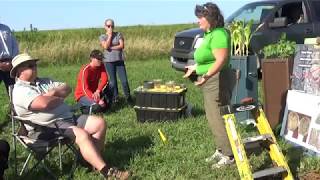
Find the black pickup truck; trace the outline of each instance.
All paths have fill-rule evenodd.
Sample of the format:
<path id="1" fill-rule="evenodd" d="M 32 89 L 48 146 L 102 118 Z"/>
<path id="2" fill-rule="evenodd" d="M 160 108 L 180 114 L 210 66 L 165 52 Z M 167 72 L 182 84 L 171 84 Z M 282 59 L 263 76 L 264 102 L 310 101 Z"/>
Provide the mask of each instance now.
<path id="1" fill-rule="evenodd" d="M 228 17 L 225 22 L 226 25 L 235 20 L 241 20 L 248 21 L 252 19 L 254 21 L 253 32 L 256 31 L 252 36 L 250 44 L 250 53 L 258 55 L 259 59 L 263 56 L 260 51 L 264 46 L 277 42 L 282 33 L 286 33 L 288 39 L 292 40 L 299 44 L 303 44 L 305 38 L 320 36 L 320 0 L 264 0 L 262 1 L 253 2 L 245 5 Z M 170 60 L 173 67 L 178 70 L 184 71 L 186 65 L 194 64 L 193 53 L 202 41 L 203 32 L 200 28 L 196 28 L 176 33 L 174 42 L 174 46 L 171 51 L 171 55 Z M 258 68 L 260 68 L 260 61 L 258 63 Z"/>

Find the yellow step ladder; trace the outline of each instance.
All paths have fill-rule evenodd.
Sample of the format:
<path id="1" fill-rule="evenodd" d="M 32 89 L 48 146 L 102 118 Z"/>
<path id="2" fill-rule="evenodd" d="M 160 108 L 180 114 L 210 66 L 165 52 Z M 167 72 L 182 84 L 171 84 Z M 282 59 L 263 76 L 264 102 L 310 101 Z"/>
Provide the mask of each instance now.
<path id="1" fill-rule="evenodd" d="M 292 180 L 294 179 L 287 163 L 283 154 L 282 153 L 280 148 L 276 141 L 276 139 L 272 130 L 261 107 L 254 103 L 248 103 L 244 104 L 240 104 L 224 106 L 221 109 L 221 113 L 223 116 L 225 123 L 226 129 L 231 146 L 232 150 L 241 179 L 246 180 L 265 178 L 279 177 L 286 180 Z M 235 113 L 244 111 L 251 111 L 255 119 L 255 124 L 257 128 L 260 135 L 259 136 L 242 139 L 240 135 L 236 129 L 236 122 Z M 259 148 L 259 147 L 267 150 L 273 163 L 273 167 L 257 171 L 253 173 L 247 156 L 247 151 L 254 148 Z"/>

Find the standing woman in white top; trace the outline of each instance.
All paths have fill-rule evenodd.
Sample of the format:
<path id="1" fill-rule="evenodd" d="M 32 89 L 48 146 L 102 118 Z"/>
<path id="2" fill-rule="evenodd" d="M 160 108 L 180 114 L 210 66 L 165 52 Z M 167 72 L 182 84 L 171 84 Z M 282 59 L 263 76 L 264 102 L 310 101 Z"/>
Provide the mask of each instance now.
<path id="1" fill-rule="evenodd" d="M 120 79 L 124 93 L 127 102 L 131 103 L 132 101 L 130 94 L 130 90 L 128 82 L 126 70 L 125 66 L 123 53 L 124 45 L 124 40 L 123 35 L 119 32 L 114 32 L 114 21 L 111 19 L 107 19 L 105 22 L 104 26 L 106 33 L 99 36 L 100 43 L 104 50 L 104 61 L 103 59 L 104 64 L 109 76 L 109 86 L 113 94 L 113 101 L 114 103 L 118 102 L 118 95 L 117 78 L 117 74 Z"/>

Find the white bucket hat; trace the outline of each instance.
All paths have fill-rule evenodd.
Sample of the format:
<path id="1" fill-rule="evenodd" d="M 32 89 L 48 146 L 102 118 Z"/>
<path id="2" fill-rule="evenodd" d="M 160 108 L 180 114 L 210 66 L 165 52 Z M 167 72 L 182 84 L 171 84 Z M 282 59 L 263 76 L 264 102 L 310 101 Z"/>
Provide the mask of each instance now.
<path id="1" fill-rule="evenodd" d="M 14 57 L 12 61 L 12 68 L 10 72 L 10 75 L 13 79 L 16 75 L 16 70 L 19 65 L 25 62 L 30 61 L 38 61 L 39 59 L 31 57 L 29 54 L 25 53 L 21 54 L 20 54 Z"/>

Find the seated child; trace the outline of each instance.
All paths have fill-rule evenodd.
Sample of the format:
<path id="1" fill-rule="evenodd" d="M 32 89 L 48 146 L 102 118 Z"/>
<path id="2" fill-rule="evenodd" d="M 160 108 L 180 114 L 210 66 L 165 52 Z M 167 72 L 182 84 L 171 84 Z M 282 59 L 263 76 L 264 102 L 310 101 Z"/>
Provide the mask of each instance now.
<path id="1" fill-rule="evenodd" d="M 90 63 L 85 65 L 81 68 L 77 78 L 77 83 L 74 95 L 77 102 L 83 107 L 91 108 L 92 112 L 95 113 L 100 112 L 104 112 L 108 106 L 104 91 L 106 88 L 108 81 L 108 76 L 102 61 L 104 56 L 102 52 L 98 50 L 93 50 L 90 54 Z"/>

